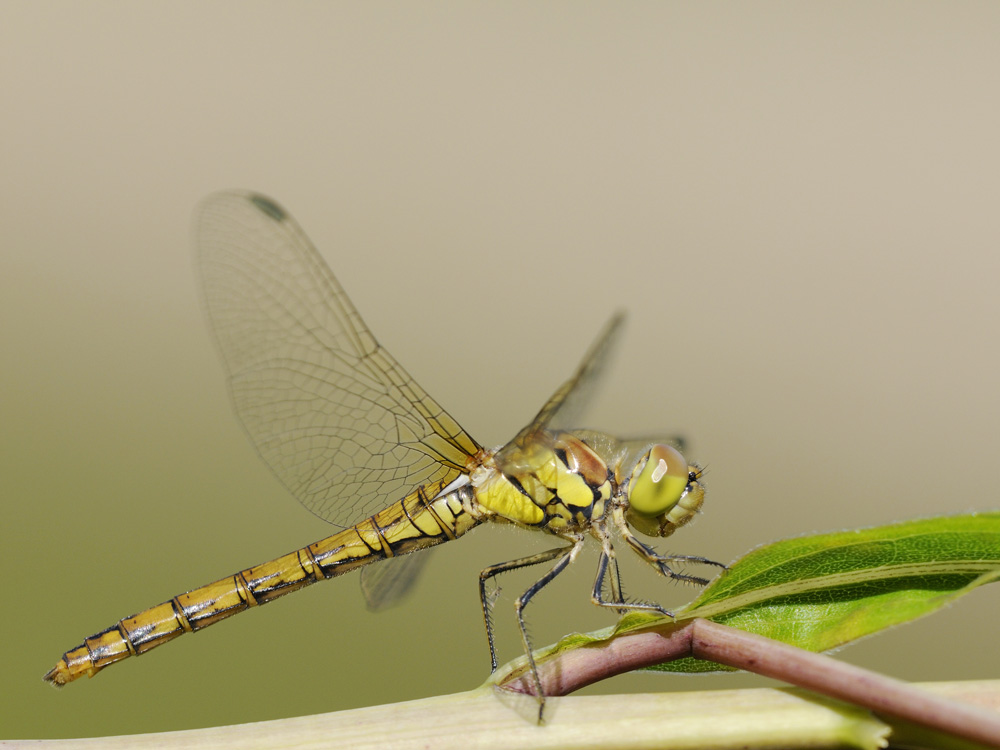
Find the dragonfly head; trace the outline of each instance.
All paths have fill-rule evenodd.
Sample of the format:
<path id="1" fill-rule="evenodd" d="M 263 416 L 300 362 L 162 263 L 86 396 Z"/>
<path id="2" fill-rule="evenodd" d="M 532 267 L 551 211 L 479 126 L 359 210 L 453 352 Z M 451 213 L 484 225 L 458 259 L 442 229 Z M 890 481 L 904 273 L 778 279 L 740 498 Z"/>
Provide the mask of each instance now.
<path id="1" fill-rule="evenodd" d="M 626 516 L 630 525 L 645 535 L 657 537 L 667 537 L 681 526 L 690 521 L 703 503 L 705 490 L 700 482 L 701 470 L 696 466 L 690 465 L 674 447 L 656 443 L 640 459 L 632 471 L 626 490 L 627 507 Z"/>

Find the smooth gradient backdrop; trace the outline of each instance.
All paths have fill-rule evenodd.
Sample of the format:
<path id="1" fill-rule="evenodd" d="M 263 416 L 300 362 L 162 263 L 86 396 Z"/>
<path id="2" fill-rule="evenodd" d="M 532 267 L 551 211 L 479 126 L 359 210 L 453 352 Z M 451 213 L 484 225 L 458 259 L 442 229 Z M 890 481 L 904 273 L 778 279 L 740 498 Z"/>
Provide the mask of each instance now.
<path id="1" fill-rule="evenodd" d="M 366 612 L 355 579 L 320 585 L 57 691 L 40 680 L 63 651 L 132 612 L 323 537 L 332 530 L 289 497 L 254 453 L 230 412 L 222 372 L 204 325 L 192 265 L 190 218 L 198 200 L 217 189 L 243 186 L 271 194 L 298 217 L 386 348 L 482 443 L 510 438 L 569 373 L 613 309 L 630 311 L 628 332 L 586 423 L 612 432 L 686 434 L 691 458 L 708 465 L 705 514 L 662 548 L 726 561 L 776 538 L 998 507 L 1000 259 L 1000 5 L 993 3 L 632 3 L 5 2 L 0 25 L 0 561 L 5 579 L 0 621 L 0 738 L 92 736 L 227 724 L 351 708 L 470 689 L 488 677 L 488 655 L 475 588 L 480 567 L 545 547 L 542 536 L 487 528 L 437 552 L 414 598 L 380 616 Z M 1000 675 L 995 625 L 1000 591 L 987 587 L 943 613 L 840 652 L 842 658 L 909 680 L 971 679 Z M 538 598 L 528 613 L 537 644 L 614 621 L 588 603 L 596 552 Z M 767 683 L 752 677 L 634 675 L 599 685 L 601 691 L 691 690 Z M 533 577 L 508 575 L 497 611 L 501 656 L 520 655 L 511 602 Z M 676 607 L 695 593 L 629 567 L 630 592 Z"/>

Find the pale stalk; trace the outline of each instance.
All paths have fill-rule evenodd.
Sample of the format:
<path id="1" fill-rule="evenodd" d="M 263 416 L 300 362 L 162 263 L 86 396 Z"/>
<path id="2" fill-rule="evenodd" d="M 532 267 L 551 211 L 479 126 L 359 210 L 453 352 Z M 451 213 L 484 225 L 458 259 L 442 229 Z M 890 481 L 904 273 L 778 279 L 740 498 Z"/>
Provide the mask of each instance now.
<path id="1" fill-rule="evenodd" d="M 399 750 L 414 748 L 499 750 L 545 748 L 619 748 L 623 750 L 683 750 L 743 748 L 846 748 L 872 750 L 883 746 L 889 728 L 866 712 L 802 694 L 771 689 L 553 698 L 546 703 L 546 723 L 538 726 L 535 698 L 487 687 L 475 691 L 396 704 L 298 718 L 197 730 L 105 738 L 1 743 L 3 747 L 38 750 L 117 750 L 151 748 L 162 750 L 297 748 L 349 748 L 353 750 Z"/>

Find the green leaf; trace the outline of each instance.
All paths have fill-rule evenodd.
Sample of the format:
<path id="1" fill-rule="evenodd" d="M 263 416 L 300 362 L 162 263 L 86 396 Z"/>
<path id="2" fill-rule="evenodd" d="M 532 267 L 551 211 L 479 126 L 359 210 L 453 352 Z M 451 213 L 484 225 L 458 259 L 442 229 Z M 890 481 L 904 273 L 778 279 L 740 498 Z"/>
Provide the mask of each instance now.
<path id="1" fill-rule="evenodd" d="M 1000 579 L 1000 511 L 918 520 L 893 525 L 783 540 L 754 549 L 730 567 L 729 571 L 715 580 L 696 600 L 677 613 L 676 622 L 701 617 L 813 651 L 825 651 L 931 613 L 981 585 Z M 721 671 L 727 668 L 708 662 L 687 658 L 654 667 L 662 671 L 687 672 Z M 613 631 L 617 634 L 672 622 L 666 618 L 635 614 L 624 617 Z M 557 651 L 583 644 L 582 636 L 562 642 Z"/>

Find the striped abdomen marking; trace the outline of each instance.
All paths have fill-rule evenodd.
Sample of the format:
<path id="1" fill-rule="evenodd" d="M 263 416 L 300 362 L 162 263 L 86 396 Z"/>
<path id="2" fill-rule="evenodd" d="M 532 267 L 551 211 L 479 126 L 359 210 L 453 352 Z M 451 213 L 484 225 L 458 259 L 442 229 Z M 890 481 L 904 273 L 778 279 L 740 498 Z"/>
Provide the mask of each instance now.
<path id="1" fill-rule="evenodd" d="M 423 487 L 359 524 L 299 550 L 180 595 L 166 602 L 121 620 L 115 625 L 86 639 L 82 645 L 65 653 L 59 662 L 44 678 L 58 687 L 85 675 L 92 676 L 105 667 L 130 656 L 141 654 L 186 632 L 199 630 L 254 606 L 260 605 L 317 581 L 338 576 L 375 561 L 436 545 L 461 535 L 480 522 L 466 511 L 462 501 L 470 492 L 465 486 L 431 501 Z"/>

